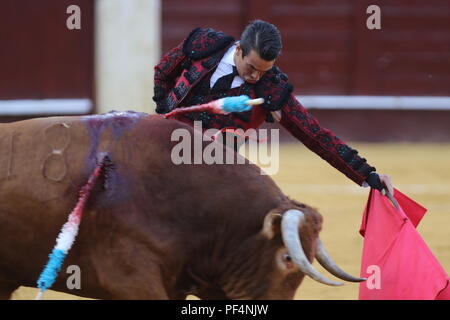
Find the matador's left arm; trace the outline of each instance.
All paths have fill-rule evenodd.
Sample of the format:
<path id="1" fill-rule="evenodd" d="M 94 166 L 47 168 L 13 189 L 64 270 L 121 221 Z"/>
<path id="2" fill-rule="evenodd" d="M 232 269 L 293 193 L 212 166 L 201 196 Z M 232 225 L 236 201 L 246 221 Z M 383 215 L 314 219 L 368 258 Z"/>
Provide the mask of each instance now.
<path id="1" fill-rule="evenodd" d="M 350 147 L 342 140 L 329 130 L 321 126 L 316 118 L 304 108 L 292 93 L 281 109 L 281 115 L 280 124 L 284 127 L 307 147 L 314 152 L 357 184 L 362 185 L 376 169 L 368 164 L 365 158 L 358 155 L 358 152 Z"/>

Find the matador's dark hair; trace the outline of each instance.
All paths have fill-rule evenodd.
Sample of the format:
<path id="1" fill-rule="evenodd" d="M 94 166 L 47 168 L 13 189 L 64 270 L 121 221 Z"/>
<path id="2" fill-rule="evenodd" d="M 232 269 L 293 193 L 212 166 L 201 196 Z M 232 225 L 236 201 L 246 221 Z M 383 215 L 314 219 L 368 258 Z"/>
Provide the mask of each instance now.
<path id="1" fill-rule="evenodd" d="M 243 56 L 247 56 L 252 49 L 256 51 L 261 58 L 267 61 L 275 60 L 279 55 L 282 48 L 281 35 L 277 28 L 273 25 L 267 22 L 260 20 L 256 20 L 248 24 L 241 35 L 240 44 Z"/>

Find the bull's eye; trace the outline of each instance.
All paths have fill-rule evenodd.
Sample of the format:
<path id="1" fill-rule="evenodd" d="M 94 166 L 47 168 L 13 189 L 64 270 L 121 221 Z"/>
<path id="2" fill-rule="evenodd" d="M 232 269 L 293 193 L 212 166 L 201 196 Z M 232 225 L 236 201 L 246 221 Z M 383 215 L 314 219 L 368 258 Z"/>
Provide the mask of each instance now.
<path id="1" fill-rule="evenodd" d="M 286 253 L 282 255 L 284 256 L 282 257 L 285 262 L 292 262 L 292 259 L 290 255 Z"/>
<path id="2" fill-rule="evenodd" d="M 282 249 L 277 253 L 276 258 L 277 264 L 281 271 L 284 272 L 290 272 L 294 269 L 295 265 L 291 256 L 288 251 L 284 249 Z"/>
<path id="3" fill-rule="evenodd" d="M 283 253 L 281 257 L 283 264 L 283 265 L 287 270 L 291 270 L 294 266 L 294 264 L 292 260 L 292 257 L 287 253 Z"/>

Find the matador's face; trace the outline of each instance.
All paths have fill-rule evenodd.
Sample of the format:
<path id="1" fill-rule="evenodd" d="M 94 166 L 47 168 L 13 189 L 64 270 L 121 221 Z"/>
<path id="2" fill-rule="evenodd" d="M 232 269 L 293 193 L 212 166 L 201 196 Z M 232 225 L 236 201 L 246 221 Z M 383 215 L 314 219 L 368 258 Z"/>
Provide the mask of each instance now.
<path id="1" fill-rule="evenodd" d="M 265 72 L 269 71 L 273 66 L 276 60 L 269 61 L 262 59 L 256 51 L 252 49 L 247 56 L 243 56 L 240 44 L 237 44 L 234 59 L 235 64 L 240 77 L 245 81 L 249 83 L 256 83 L 263 76 Z"/>

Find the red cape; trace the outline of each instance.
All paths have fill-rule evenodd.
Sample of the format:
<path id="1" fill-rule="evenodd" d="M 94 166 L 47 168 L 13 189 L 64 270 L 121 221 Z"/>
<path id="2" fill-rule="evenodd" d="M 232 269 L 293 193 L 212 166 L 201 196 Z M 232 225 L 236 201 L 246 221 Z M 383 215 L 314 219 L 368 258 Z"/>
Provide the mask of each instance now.
<path id="1" fill-rule="evenodd" d="M 360 229 L 360 233 L 364 238 L 361 271 L 361 277 L 368 278 L 365 282 L 360 283 L 359 299 L 408 300 L 419 300 L 450 299 L 449 277 L 417 231 L 416 227 L 427 210 L 397 190 L 395 190 L 395 199 L 399 202 L 400 210 L 395 209 L 389 199 L 376 190 L 372 189 L 365 209 L 362 223 Z"/>

